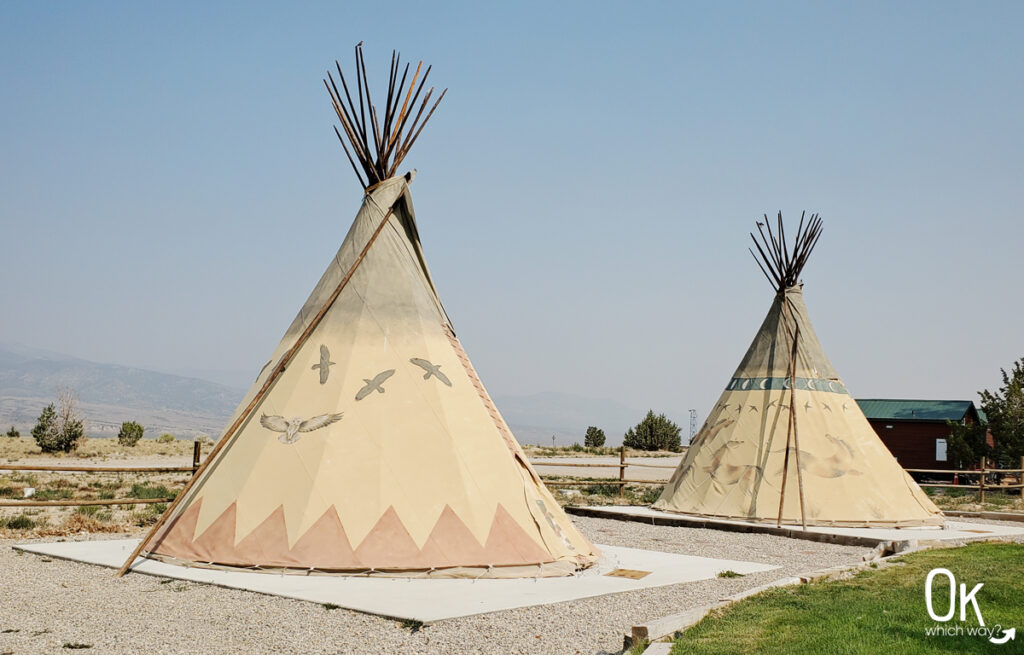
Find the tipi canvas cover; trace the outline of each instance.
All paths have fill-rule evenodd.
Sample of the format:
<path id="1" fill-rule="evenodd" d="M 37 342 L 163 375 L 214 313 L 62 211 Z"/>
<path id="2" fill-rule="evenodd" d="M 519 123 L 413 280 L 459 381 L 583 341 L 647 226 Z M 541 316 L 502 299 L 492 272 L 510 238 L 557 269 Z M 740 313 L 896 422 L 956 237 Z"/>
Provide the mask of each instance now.
<path id="1" fill-rule="evenodd" d="M 173 507 L 164 524 L 145 541 L 141 553 L 150 558 L 202 565 L 366 574 L 512 577 L 569 574 L 596 561 L 598 552 L 575 528 L 537 476 L 478 378 L 442 307 L 424 259 L 409 190 L 412 174 L 371 181 L 360 209 L 342 245 L 232 419 L 215 452 Z"/>
<path id="2" fill-rule="evenodd" d="M 825 354 L 811 324 L 797 277 L 820 232 L 820 220 L 813 216 L 806 230 L 799 229 L 793 253 L 787 252 L 780 215 L 778 239 L 771 231 L 761 252 L 778 292 L 748 351 L 653 508 L 701 516 L 793 524 L 859 526 L 913 526 L 942 524 L 942 514 L 897 462 L 874 431 Z"/>

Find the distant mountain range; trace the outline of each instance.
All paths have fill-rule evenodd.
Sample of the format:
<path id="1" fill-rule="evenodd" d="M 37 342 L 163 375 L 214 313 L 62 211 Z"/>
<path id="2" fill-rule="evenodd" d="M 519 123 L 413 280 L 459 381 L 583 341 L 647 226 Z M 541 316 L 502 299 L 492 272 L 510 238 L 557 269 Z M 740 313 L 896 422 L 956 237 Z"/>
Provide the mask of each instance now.
<path id="1" fill-rule="evenodd" d="M 154 437 L 164 432 L 186 437 L 202 434 L 217 438 L 246 391 L 202 379 L 138 368 L 93 362 L 66 355 L 0 341 L 0 433 L 12 425 L 26 434 L 46 404 L 54 401 L 59 387 L 69 387 L 77 393 L 88 434 L 92 436 L 114 436 L 123 421 L 134 420 L 146 426 L 146 437 Z M 640 420 L 645 412 L 610 400 L 591 398 L 558 392 L 543 392 L 525 396 L 498 396 L 494 401 L 521 443 L 550 445 L 553 437 L 559 446 L 582 442 L 587 427 L 594 424 L 606 432 L 609 446 L 619 444 L 626 429 Z"/>
<path id="2" fill-rule="evenodd" d="M 95 436 L 115 436 L 122 421 L 135 420 L 147 427 L 147 436 L 156 436 L 165 431 L 184 437 L 202 434 L 216 437 L 244 394 L 244 390 L 229 387 L 199 379 L 160 373 L 143 369 L 87 361 L 70 356 L 8 343 L 0 343 L 0 426 L 14 425 L 24 432 L 31 428 L 43 407 L 54 400 L 60 387 L 70 387 L 78 395 L 88 434 Z"/>
<path id="3" fill-rule="evenodd" d="M 551 445 L 553 436 L 557 445 L 570 445 L 577 442 L 582 444 L 587 427 L 594 426 L 601 428 L 607 436 L 606 445 L 620 445 L 626 430 L 640 421 L 646 412 L 611 400 L 586 397 L 559 392 L 542 392 L 526 396 L 498 396 L 494 398 L 495 403 L 521 444 Z"/>

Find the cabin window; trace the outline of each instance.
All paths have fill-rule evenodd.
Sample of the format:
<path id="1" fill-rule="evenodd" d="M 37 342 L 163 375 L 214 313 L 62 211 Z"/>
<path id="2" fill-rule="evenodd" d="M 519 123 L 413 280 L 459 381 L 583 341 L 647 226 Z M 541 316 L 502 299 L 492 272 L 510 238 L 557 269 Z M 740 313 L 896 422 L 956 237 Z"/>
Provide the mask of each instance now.
<path id="1" fill-rule="evenodd" d="M 935 460 L 938 462 L 947 462 L 947 443 L 946 439 L 941 438 L 936 440 L 936 449 Z"/>

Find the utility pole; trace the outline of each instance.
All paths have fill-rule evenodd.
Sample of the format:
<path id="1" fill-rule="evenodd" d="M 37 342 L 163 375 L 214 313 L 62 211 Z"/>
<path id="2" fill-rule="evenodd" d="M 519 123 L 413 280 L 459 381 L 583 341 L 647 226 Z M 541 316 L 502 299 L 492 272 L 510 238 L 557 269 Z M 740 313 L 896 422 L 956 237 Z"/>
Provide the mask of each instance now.
<path id="1" fill-rule="evenodd" d="M 691 443 L 695 435 L 697 428 L 697 413 L 695 409 L 689 409 L 690 420 L 689 439 Z"/>

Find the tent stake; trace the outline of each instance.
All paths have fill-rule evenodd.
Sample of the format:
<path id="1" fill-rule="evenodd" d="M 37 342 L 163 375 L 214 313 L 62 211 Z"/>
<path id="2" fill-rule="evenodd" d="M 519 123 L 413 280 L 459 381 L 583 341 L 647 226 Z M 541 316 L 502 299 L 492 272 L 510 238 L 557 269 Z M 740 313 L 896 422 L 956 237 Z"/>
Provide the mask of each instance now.
<path id="1" fill-rule="evenodd" d="M 394 204 L 387 212 L 349 270 L 313 319 L 294 344 L 282 357 L 260 390 L 234 423 L 229 427 L 208 456 L 157 522 L 140 542 L 118 571 L 115 577 L 122 577 L 130 568 L 145 546 L 165 523 L 180 504 L 190 490 L 224 447 L 236 434 L 239 428 L 246 423 L 294 356 L 320 323 L 356 270 L 394 212 Z"/>

